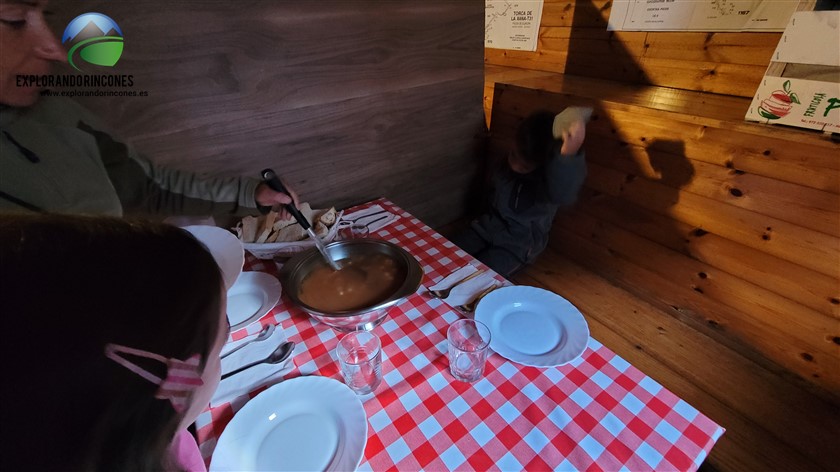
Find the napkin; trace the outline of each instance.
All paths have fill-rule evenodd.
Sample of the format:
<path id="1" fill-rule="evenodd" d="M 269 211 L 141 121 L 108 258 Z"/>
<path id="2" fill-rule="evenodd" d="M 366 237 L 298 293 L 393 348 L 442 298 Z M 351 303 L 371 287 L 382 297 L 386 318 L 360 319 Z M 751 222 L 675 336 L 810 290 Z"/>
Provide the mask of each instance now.
<path id="1" fill-rule="evenodd" d="M 380 205 L 377 204 L 365 209 L 354 212 L 349 214 L 345 213 L 342 218 L 343 221 L 348 221 L 355 224 L 361 224 L 366 225 L 371 233 L 379 230 L 399 219 L 399 216 L 389 212 Z"/>
<path id="2" fill-rule="evenodd" d="M 211 401 L 211 407 L 215 407 L 263 386 L 275 383 L 292 370 L 295 365 L 289 361 L 294 357 L 294 354 L 281 364 L 259 364 L 221 381 Z M 252 343 L 227 357 L 221 360 L 221 372 L 224 374 L 255 361 L 265 359 L 281 344 L 286 341 L 286 337 L 279 325 L 268 339 Z M 221 352 L 226 352 L 245 341 L 241 341 L 236 343 L 232 343 L 230 348 L 226 345 Z M 300 346 L 296 346 L 296 352 Z"/>
<path id="3" fill-rule="evenodd" d="M 474 277 L 454 287 L 451 291 L 449 296 L 443 300 L 451 306 L 456 307 L 470 302 L 480 293 L 494 284 L 501 285 L 501 282 L 496 280 L 493 273 L 488 271 Z M 443 290 L 448 288 L 479 270 L 471 263 L 456 270 L 429 288 L 429 290 Z"/>

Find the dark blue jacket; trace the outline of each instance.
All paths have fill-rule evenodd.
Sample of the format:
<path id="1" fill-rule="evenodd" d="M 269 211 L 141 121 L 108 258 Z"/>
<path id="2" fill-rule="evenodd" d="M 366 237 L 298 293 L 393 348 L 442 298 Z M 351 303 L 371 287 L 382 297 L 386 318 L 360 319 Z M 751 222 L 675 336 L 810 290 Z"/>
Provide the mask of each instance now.
<path id="1" fill-rule="evenodd" d="M 524 263 L 531 263 L 547 246 L 550 231 L 557 209 L 574 205 L 587 173 L 584 153 L 582 149 L 577 155 L 560 155 L 559 152 L 541 168 L 527 174 L 518 174 L 506 167 L 494 177 L 495 188 L 492 197 L 491 210 L 478 218 L 472 225 L 476 232 L 492 245 L 508 250 Z"/>

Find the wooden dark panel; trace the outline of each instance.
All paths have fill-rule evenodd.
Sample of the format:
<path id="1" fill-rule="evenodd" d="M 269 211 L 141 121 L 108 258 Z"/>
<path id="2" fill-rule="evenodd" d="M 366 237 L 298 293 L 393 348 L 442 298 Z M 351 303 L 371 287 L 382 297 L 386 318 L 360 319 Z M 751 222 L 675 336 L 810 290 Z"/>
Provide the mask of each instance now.
<path id="1" fill-rule="evenodd" d="M 198 172 L 255 175 L 264 167 L 274 166 L 305 199 L 319 205 L 342 206 L 378 196 L 388 197 L 431 224 L 447 222 L 461 215 L 468 188 L 477 135 L 483 127 L 482 104 L 483 73 L 482 52 L 483 2 L 478 1 L 323 1 L 311 2 L 266 0 L 229 2 L 144 0 L 131 2 L 87 1 L 55 3 L 57 30 L 81 12 L 98 11 L 113 17 L 125 35 L 125 52 L 113 73 L 133 74 L 137 89 L 150 91 L 148 98 L 97 98 L 79 100 L 99 114 L 154 161 Z"/>

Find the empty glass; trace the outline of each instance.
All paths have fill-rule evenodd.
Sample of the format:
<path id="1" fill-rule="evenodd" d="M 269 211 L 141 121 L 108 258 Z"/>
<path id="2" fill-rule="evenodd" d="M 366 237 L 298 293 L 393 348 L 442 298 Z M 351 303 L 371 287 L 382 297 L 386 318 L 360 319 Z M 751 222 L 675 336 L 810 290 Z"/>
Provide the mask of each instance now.
<path id="1" fill-rule="evenodd" d="M 368 237 L 369 233 L 369 229 L 366 225 L 362 224 L 357 224 L 353 224 L 344 226 L 339 229 L 339 239 L 344 240 L 360 239 Z"/>
<path id="2" fill-rule="evenodd" d="M 489 328 L 484 324 L 478 321 L 467 319 L 459 319 L 450 325 L 447 333 L 448 345 L 448 354 L 451 374 L 458 380 L 466 382 L 474 382 L 480 379 L 483 375 L 487 356 L 489 352 L 489 346 L 491 335 Z"/>
<path id="3" fill-rule="evenodd" d="M 354 392 L 360 395 L 372 393 L 380 384 L 382 380 L 381 363 L 381 344 L 378 336 L 366 331 L 356 331 L 345 335 L 339 341 L 336 351 L 344 381 Z"/>

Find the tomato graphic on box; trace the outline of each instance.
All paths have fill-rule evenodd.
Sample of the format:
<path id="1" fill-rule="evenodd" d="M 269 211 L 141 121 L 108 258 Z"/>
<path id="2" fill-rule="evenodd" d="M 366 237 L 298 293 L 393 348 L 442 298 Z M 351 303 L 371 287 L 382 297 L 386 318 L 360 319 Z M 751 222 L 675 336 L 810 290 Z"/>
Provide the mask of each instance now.
<path id="1" fill-rule="evenodd" d="M 784 82 L 783 86 L 783 90 L 777 90 L 771 93 L 770 97 L 764 99 L 758 109 L 759 114 L 765 118 L 773 120 L 781 118 L 789 114 L 794 104 L 800 104 L 797 94 L 791 92 L 790 84 L 790 80 Z"/>

